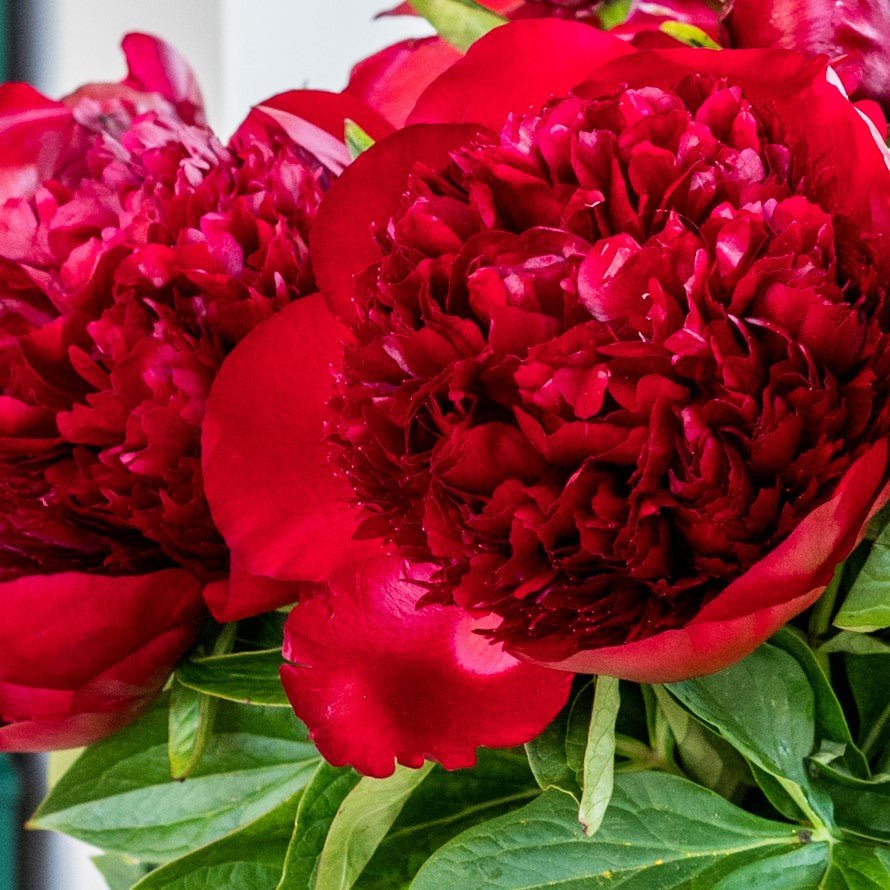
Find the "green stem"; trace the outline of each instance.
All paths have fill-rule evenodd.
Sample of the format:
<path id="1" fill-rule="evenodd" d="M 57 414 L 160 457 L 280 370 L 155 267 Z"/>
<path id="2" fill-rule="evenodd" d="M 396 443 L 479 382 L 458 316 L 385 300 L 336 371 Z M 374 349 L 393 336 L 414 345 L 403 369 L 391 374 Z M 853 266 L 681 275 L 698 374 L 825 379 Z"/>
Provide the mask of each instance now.
<path id="1" fill-rule="evenodd" d="M 670 757 L 666 757 L 638 740 L 622 735 L 616 735 L 615 747 L 616 755 L 629 761 L 616 766 L 616 771 L 622 772 L 653 771 L 663 772 L 684 777 L 685 775 Z"/>
<path id="2" fill-rule="evenodd" d="M 617 733 L 615 737 L 616 754 L 621 757 L 634 761 L 641 761 L 651 759 L 653 752 L 646 744 L 638 740 Z"/>
<path id="3" fill-rule="evenodd" d="M 829 828 L 812 807 L 801 787 L 795 782 L 776 776 L 777 779 L 784 789 L 804 814 L 807 820 L 813 828 L 827 839 L 834 840 Z"/>

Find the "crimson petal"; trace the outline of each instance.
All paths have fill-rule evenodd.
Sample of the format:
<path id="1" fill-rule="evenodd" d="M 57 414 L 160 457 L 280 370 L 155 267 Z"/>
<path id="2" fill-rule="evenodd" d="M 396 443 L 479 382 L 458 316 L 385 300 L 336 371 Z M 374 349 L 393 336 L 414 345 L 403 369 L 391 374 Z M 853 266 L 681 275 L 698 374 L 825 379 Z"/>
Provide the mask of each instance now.
<path id="1" fill-rule="evenodd" d="M 163 686 L 176 663 L 194 639 L 204 617 L 198 580 L 182 570 L 166 570 L 142 576 L 109 577 L 74 573 L 25 577 L 0 584 L 0 605 L 3 615 L 0 633 L 0 750 L 36 751 L 90 744 L 127 724 L 151 703 Z"/>
<path id="2" fill-rule="evenodd" d="M 451 123 L 474 122 L 499 132 L 510 112 L 523 112 L 532 107 L 541 105 L 554 95 L 565 95 L 609 61 L 618 57 L 635 54 L 635 50 L 622 40 L 584 24 L 557 19 L 539 19 L 517 22 L 493 30 L 471 46 L 465 56 L 441 75 L 423 92 L 408 119 L 408 123 Z"/>
<path id="3" fill-rule="evenodd" d="M 208 401 L 203 430 L 202 450 L 206 493 L 215 522 L 244 572 L 277 580 L 322 581 L 343 558 L 349 558 L 369 546 L 352 542 L 358 515 L 350 500 L 353 494 L 344 480 L 333 473 L 324 432 L 328 401 L 333 393 L 332 365 L 337 365 L 347 333 L 329 313 L 319 294 L 295 302 L 251 332 L 229 356 L 217 376 Z"/>
<path id="4" fill-rule="evenodd" d="M 204 590 L 204 599 L 213 617 L 220 623 L 226 623 L 257 615 L 297 601 L 315 590 L 315 585 L 307 582 L 293 581 L 283 581 L 263 576 L 254 575 L 243 569 L 239 561 L 239 555 L 235 553 L 227 578 L 208 584 Z"/>
<path id="5" fill-rule="evenodd" d="M 123 81 L 124 85 L 145 92 L 153 92 L 159 94 L 178 107 L 181 111 L 187 111 L 186 120 L 203 116 L 203 100 L 194 72 L 182 56 L 169 44 L 150 35 L 141 33 L 129 33 L 123 39 L 122 46 L 128 65 L 128 77 Z"/>
<path id="6" fill-rule="evenodd" d="M 737 0 L 729 7 L 727 23 L 732 39 L 732 45 L 742 47 L 767 47 L 776 46 L 811 54 L 825 54 L 836 60 L 840 57 L 857 69 L 855 78 L 859 81 L 857 95 L 868 96 L 882 103 L 886 107 L 890 106 L 890 56 L 886 36 L 890 23 L 890 4 L 885 0 L 808 0 L 804 3 L 790 3 L 785 0 Z"/>
<path id="7" fill-rule="evenodd" d="M 346 92 L 360 98 L 398 128 L 403 126 L 418 98 L 434 79 L 463 56 L 459 51 L 438 37 L 404 40 L 390 46 L 358 63 L 352 70 Z"/>
<path id="8" fill-rule="evenodd" d="M 318 90 L 291 90 L 271 97 L 263 101 L 258 107 L 276 109 L 306 121 L 324 130 L 342 141 L 344 137 L 345 123 L 348 119 L 353 121 L 375 140 L 379 140 L 393 131 L 392 125 L 379 113 L 358 98 L 347 93 L 336 93 Z"/>
<path id="9" fill-rule="evenodd" d="M 295 607 L 286 625 L 284 655 L 292 664 L 282 667 L 282 681 L 296 713 L 308 726 L 321 753 L 334 765 L 351 765 L 368 776 L 385 777 L 393 773 L 395 761 L 415 769 L 431 758 L 450 770 L 473 766 L 478 746 L 507 747 L 522 744 L 539 734 L 566 703 L 573 675 L 518 661 L 473 631 L 492 625 L 472 618 L 456 606 L 429 605 L 417 608 L 432 568 L 407 564 L 398 559 L 382 557 L 340 570 L 331 578 L 328 595 L 319 595 Z"/>

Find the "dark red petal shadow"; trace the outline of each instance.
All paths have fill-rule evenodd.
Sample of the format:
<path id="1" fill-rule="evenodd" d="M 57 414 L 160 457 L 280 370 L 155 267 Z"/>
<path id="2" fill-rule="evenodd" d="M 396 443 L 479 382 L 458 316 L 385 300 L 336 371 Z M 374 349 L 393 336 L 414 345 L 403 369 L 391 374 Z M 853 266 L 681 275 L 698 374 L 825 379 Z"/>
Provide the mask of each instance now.
<path id="1" fill-rule="evenodd" d="M 491 625 L 473 619 L 459 608 L 434 605 L 416 609 L 431 569 L 381 557 L 341 570 L 331 578 L 328 595 L 317 596 L 294 608 L 286 626 L 284 656 L 293 663 L 282 668 L 282 681 L 297 715 L 307 724 L 321 753 L 334 765 L 351 765 L 366 775 L 385 777 L 393 773 L 396 761 L 408 767 L 420 767 L 425 759 L 436 760 L 449 770 L 473 766 L 478 746 L 508 747 L 524 743 L 542 731 L 567 701 L 573 675 L 517 661 L 473 631 Z M 419 584 L 405 579 L 408 572 Z"/>

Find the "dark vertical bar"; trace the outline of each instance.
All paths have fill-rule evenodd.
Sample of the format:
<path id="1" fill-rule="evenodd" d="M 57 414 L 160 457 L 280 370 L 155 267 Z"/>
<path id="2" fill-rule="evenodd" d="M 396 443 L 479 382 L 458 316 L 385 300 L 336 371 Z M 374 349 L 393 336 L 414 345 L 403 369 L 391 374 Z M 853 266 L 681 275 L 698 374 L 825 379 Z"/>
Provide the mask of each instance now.
<path id="1" fill-rule="evenodd" d="M 0 753 L 0 890 L 13 890 L 16 886 L 16 873 L 18 821 L 19 787 L 17 774 L 9 757 Z"/>
<path id="2" fill-rule="evenodd" d="M 9 79 L 10 73 L 11 35 L 9 8 L 8 0 L 0 0 L 0 35 L 2 35 L 2 39 L 0 39 L 0 82 Z"/>

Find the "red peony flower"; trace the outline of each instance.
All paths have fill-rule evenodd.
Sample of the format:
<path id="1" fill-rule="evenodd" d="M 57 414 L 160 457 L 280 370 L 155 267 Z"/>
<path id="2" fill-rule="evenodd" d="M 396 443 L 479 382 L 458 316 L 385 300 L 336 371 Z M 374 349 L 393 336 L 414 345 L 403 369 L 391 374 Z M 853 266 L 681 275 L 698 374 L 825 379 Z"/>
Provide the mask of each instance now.
<path id="1" fill-rule="evenodd" d="M 773 0 L 734 0 L 727 23 L 735 47 L 779 47 L 798 50 L 810 54 L 826 54 L 844 68 L 848 87 L 854 97 L 878 101 L 887 110 L 890 106 L 890 47 L 886 38 L 890 30 L 890 2 L 886 0 Z"/>
<path id="2" fill-rule="evenodd" d="M 422 92 L 461 56 L 459 51 L 438 37 L 401 41 L 358 63 L 353 70 L 346 92 L 357 97 L 396 126 L 402 126 Z M 717 7 L 708 0 L 667 0 L 657 3 L 633 0 L 628 5 L 625 21 L 610 32 L 642 48 L 670 48 L 678 45 L 676 40 L 660 29 L 666 22 L 675 22 L 695 26 L 715 41 L 723 43 L 723 32 Z M 603 3 L 589 0 L 480 0 L 481 5 L 508 19 L 550 18 L 573 19 L 598 28 L 602 27 Z M 385 15 L 414 15 L 414 10 L 410 3 L 403 3 Z"/>
<path id="3" fill-rule="evenodd" d="M 719 670 L 743 656 L 816 599 L 887 496 L 890 365 L 890 173 L 887 149 L 839 88 L 827 63 L 783 51 L 635 51 L 622 41 L 575 22 L 536 21 L 509 24 L 484 37 L 425 91 L 405 128 L 363 153 L 326 194 L 313 235 L 312 259 L 330 311 L 316 297 L 300 301 L 251 333 L 225 364 L 211 394 L 205 428 L 205 472 L 218 488 L 213 510 L 241 519 L 227 541 L 252 572 L 317 581 L 332 568 L 328 591 L 296 607 L 287 625 L 285 682 L 297 713 L 307 721 L 327 758 L 378 776 L 431 756 L 451 767 L 470 764 L 477 744 L 513 744 L 538 732 L 567 697 L 569 671 L 602 673 L 643 682 L 664 682 Z M 381 562 L 337 565 L 339 547 L 350 538 L 395 554 Z"/>
<path id="4" fill-rule="evenodd" d="M 254 110 L 226 147 L 206 125 L 193 75 L 172 49 L 145 35 L 131 35 L 123 41 L 131 72 L 122 84 L 89 85 L 57 103 L 18 83 L 0 87 L 0 276 L 5 296 L 0 315 L 0 601 L 5 617 L 0 668 L 0 748 L 84 744 L 129 720 L 157 692 L 203 620 L 202 590 L 220 620 L 293 598 L 293 590 L 242 575 L 238 565 L 230 584 L 228 550 L 213 523 L 204 495 L 200 456 L 200 431 L 209 388 L 224 357 L 255 325 L 314 288 L 307 238 L 322 193 L 349 159 L 343 140 L 344 116 L 355 118 L 379 137 L 390 129 L 353 99 L 312 93 L 287 93 Z"/>

